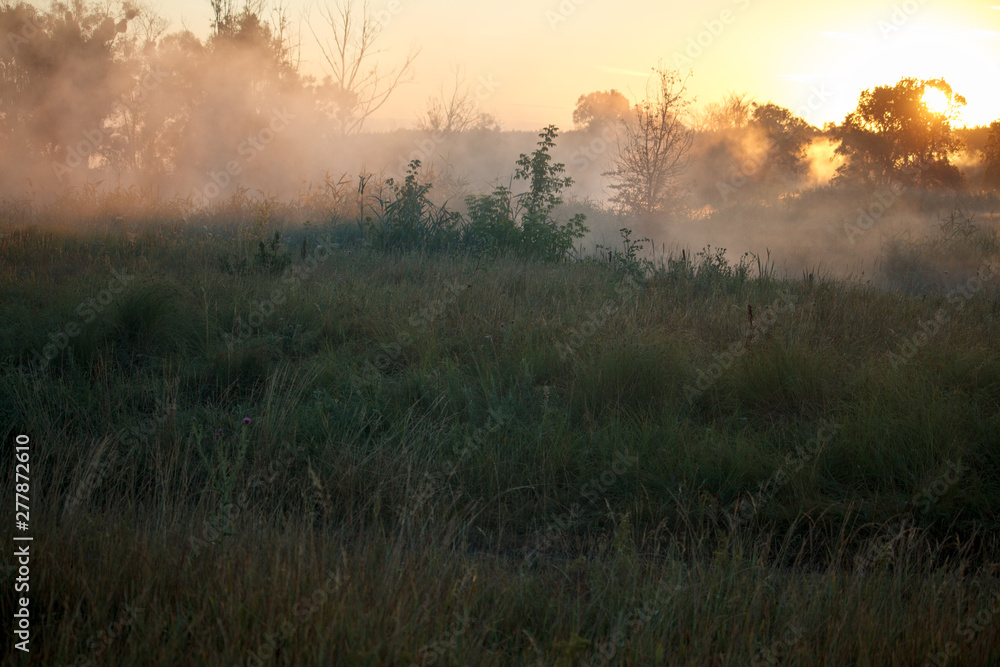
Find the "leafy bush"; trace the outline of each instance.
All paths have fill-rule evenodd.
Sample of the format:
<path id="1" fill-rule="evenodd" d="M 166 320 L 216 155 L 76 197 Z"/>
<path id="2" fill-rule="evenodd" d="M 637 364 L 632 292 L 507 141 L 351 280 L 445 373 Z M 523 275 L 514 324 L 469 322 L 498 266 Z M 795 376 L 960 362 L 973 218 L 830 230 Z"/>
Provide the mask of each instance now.
<path id="1" fill-rule="evenodd" d="M 404 182 L 399 186 L 390 178 L 385 184 L 388 196 L 375 196 L 374 216 L 366 220 L 372 247 L 381 250 L 399 250 L 413 248 L 436 251 L 462 249 L 481 254 L 493 254 L 506 251 L 550 261 L 561 261 L 571 252 L 575 239 L 583 237 L 588 229 L 584 226 L 585 214 L 579 213 L 562 225 L 552 218 L 552 210 L 563 202 L 562 191 L 574 181 L 564 175 L 564 164 L 551 162 L 550 150 L 555 146 L 556 128 L 550 125 L 540 135 L 539 148 L 530 154 L 521 154 L 512 180 L 528 180 L 529 190 L 516 196 L 510 187 L 498 186 L 490 194 L 467 197 L 468 221 L 459 213 L 432 202 L 428 196 L 432 185 L 418 181 L 419 159 L 410 162 Z"/>
<path id="2" fill-rule="evenodd" d="M 373 247 L 383 250 L 396 250 L 419 247 L 430 250 L 445 250 L 454 247 L 459 242 L 462 217 L 460 213 L 447 210 L 445 205 L 437 206 L 427 197 L 432 185 L 418 182 L 417 174 L 421 164 L 420 160 L 413 160 L 409 164 L 404 182 L 400 187 L 391 178 L 386 182 L 389 198 L 376 197 L 375 219 L 367 219 Z"/>
<path id="3" fill-rule="evenodd" d="M 697 273 L 699 277 L 714 278 L 721 281 L 732 280 L 739 282 L 746 282 L 750 276 L 749 254 L 745 254 L 736 264 L 730 264 L 725 257 L 726 248 L 717 248 L 713 251 L 710 245 L 697 253 L 700 260 Z"/>
<path id="4" fill-rule="evenodd" d="M 515 180 L 529 180 L 529 191 L 516 196 L 517 207 L 511 189 L 499 185 L 492 194 L 468 197 L 466 201 L 469 211 L 470 221 L 465 229 L 465 239 L 469 245 L 487 251 L 510 249 L 524 255 L 551 261 L 561 261 L 571 252 L 575 239 L 583 237 L 587 230 L 584 224 L 585 214 L 576 214 L 565 224 L 559 224 L 551 215 L 554 208 L 563 202 L 562 191 L 573 183 L 572 178 L 561 175 L 566 171 L 562 163 L 552 163 L 550 151 L 554 146 L 558 128 L 550 125 L 539 134 L 538 148 L 529 155 L 521 153 L 514 176 Z"/>
<path id="5" fill-rule="evenodd" d="M 510 188 L 498 185 L 492 194 L 466 197 L 470 220 L 463 231 L 467 245 L 484 254 L 495 254 L 505 249 L 518 249 L 521 243 L 521 231 L 516 222 L 516 216 L 513 205 L 513 195 Z"/>

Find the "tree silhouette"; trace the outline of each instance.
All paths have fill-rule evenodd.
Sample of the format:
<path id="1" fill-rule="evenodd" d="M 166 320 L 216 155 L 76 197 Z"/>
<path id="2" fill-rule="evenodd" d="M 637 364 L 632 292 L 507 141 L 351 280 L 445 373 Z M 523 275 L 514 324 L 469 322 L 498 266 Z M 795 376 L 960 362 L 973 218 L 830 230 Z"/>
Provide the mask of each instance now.
<path id="1" fill-rule="evenodd" d="M 843 123 L 834 130 L 834 137 L 841 142 L 835 152 L 847 159 L 838 170 L 838 180 L 857 181 L 872 184 L 888 184 L 895 180 L 913 178 L 923 186 L 956 185 L 962 182 L 962 175 L 949 161 L 950 156 L 962 146 L 950 126 L 959 108 L 967 102 L 953 90 L 944 79 L 924 80 L 904 77 L 894 86 L 881 86 L 862 91 L 856 110 L 848 114 Z M 948 99 L 949 109 L 937 113 L 929 109 L 923 97 L 928 87 L 940 90 Z"/>
<path id="2" fill-rule="evenodd" d="M 687 166 L 687 157 L 693 141 L 693 132 L 685 125 L 683 117 L 690 103 L 685 97 L 687 83 L 678 72 L 661 67 L 653 68 L 652 91 L 647 85 L 647 98 L 634 106 L 632 116 L 623 122 L 614 169 L 606 174 L 612 178 L 611 188 L 616 192 L 609 201 L 626 211 L 642 215 L 671 210 L 678 205 L 679 194 L 678 190 L 679 180 Z"/>
<path id="3" fill-rule="evenodd" d="M 805 152 L 817 131 L 803 119 L 796 116 L 788 109 L 770 102 L 762 105 L 753 103 L 750 118 L 750 126 L 761 133 L 767 146 L 767 156 L 766 167 L 768 172 L 778 172 L 788 175 L 800 175 L 806 172 L 808 165 Z"/>
<path id="4" fill-rule="evenodd" d="M 429 98 L 426 111 L 418 119 L 417 126 L 419 130 L 447 134 L 472 130 L 500 130 L 500 123 L 495 116 L 480 109 L 478 99 L 465 79 L 461 68 L 457 67 L 454 72 L 455 80 L 452 90 L 448 94 L 443 87 L 438 98 Z"/>
<path id="5" fill-rule="evenodd" d="M 206 182 L 214 182 L 221 191 L 237 180 L 235 174 L 226 174 L 226 165 L 232 160 L 238 162 L 239 178 L 251 181 L 274 158 L 289 135 L 283 135 L 281 142 L 270 143 L 274 136 L 268 135 L 268 144 L 247 141 L 269 127 L 275 111 L 291 107 L 297 123 L 304 123 L 296 107 L 297 94 L 301 89 L 301 81 L 294 65 L 287 21 L 280 12 L 270 21 L 262 15 L 261 2 L 247 2 L 237 11 L 230 2 L 213 2 L 212 33 L 204 44 L 188 32 L 165 37 L 151 57 L 166 77 L 148 96 L 148 102 L 139 109 L 150 119 L 146 126 L 160 148 L 148 153 L 147 166 L 182 174 L 197 174 L 192 185 L 199 188 Z M 258 159 L 259 154 L 267 155 L 267 159 Z"/>
<path id="6" fill-rule="evenodd" d="M 354 0 L 338 1 L 334 8 L 324 5 L 320 7 L 320 14 L 330 31 L 332 40 L 322 40 L 310 24 L 310 29 L 322 53 L 329 72 L 323 87 L 329 101 L 333 117 L 343 135 L 360 132 L 366 120 L 385 103 L 397 86 L 411 74 L 413 63 L 419 52 L 412 49 L 399 66 L 390 70 L 380 69 L 374 60 L 382 51 L 376 47 L 386 22 L 375 14 L 367 2 L 363 4 L 359 15 Z"/>
<path id="7" fill-rule="evenodd" d="M 989 127 L 989 134 L 986 143 L 982 152 L 982 160 L 984 168 L 984 185 L 989 188 L 997 189 L 1000 188 L 1000 120 L 996 120 L 991 123 Z"/>
<path id="8" fill-rule="evenodd" d="M 265 0 L 247 0 L 242 9 L 236 12 L 231 0 L 211 0 L 214 17 L 212 23 L 213 33 L 208 43 L 220 53 L 224 51 L 266 53 L 270 57 L 264 62 L 254 63 L 255 68 L 266 66 L 269 72 L 257 72 L 260 78 L 296 77 L 297 61 L 291 41 L 290 22 L 285 6 L 277 6 L 275 19 L 272 23 L 264 19 Z"/>
<path id="9" fill-rule="evenodd" d="M 630 114 L 631 106 L 627 98 L 617 90 L 613 89 L 609 91 L 596 91 L 579 97 L 572 118 L 575 125 L 580 129 L 593 130 L 607 124 L 616 125 Z"/>
<path id="10" fill-rule="evenodd" d="M 701 129 L 711 131 L 719 131 L 731 129 L 743 129 L 750 123 L 751 115 L 755 105 L 748 93 L 729 92 L 721 101 L 707 104 L 700 116 Z"/>
<path id="11" fill-rule="evenodd" d="M 119 36 L 127 30 L 128 22 L 137 14 L 134 9 L 124 7 L 117 21 L 112 15 L 110 7 L 99 8 L 82 3 L 74 3 L 75 13 L 57 5 L 48 13 L 42 14 L 29 4 L 0 7 L 0 32 L 6 36 L 0 49 L 0 113 L 4 127 L 3 134 L 20 145 L 21 150 L 31 150 L 56 162 L 86 163 L 90 155 L 102 142 L 101 129 L 114 101 L 129 86 L 128 73 L 117 57 Z"/>

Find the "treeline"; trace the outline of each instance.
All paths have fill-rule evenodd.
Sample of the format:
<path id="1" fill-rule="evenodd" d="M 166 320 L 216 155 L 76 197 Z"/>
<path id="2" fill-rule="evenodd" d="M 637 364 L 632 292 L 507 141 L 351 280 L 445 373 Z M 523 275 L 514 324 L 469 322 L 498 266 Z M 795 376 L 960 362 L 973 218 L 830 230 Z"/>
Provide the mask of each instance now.
<path id="1" fill-rule="evenodd" d="M 421 179 L 457 203 L 510 177 L 508 164 L 527 149 L 532 135 L 499 136 L 499 121 L 485 109 L 496 84 L 482 78 L 468 84 L 459 70 L 452 85 L 417 115 L 419 129 L 389 137 L 361 136 L 367 120 L 409 76 L 416 52 L 398 53 L 379 42 L 382 28 L 395 17 L 393 7 L 379 12 L 347 2 L 323 9 L 309 31 L 322 52 L 327 72 L 321 81 L 300 71 L 297 46 L 301 40 L 284 10 L 267 10 L 263 0 L 250 0 L 239 9 L 229 0 L 214 0 L 210 35 L 203 41 L 189 31 L 167 32 L 167 23 L 150 9 L 128 2 L 114 7 L 77 0 L 41 10 L 24 2 L 0 7 L 0 106 L 0 176 L 6 197 L 65 192 L 102 179 L 109 186 L 133 186 L 188 200 L 194 206 L 213 206 L 243 188 L 293 198 L 341 172 L 383 186 L 389 177 L 402 184 L 410 161 L 422 161 Z M 1000 120 L 988 127 L 958 130 L 952 126 L 966 100 L 945 81 L 907 78 L 862 92 L 856 109 L 841 122 L 818 127 L 802 112 L 734 93 L 701 109 L 692 109 L 683 74 L 660 67 L 641 100 L 629 100 L 615 90 L 580 96 L 573 118 L 575 127 L 551 153 L 575 180 L 574 195 L 597 199 L 633 216 L 683 214 L 752 199 L 767 199 L 826 183 L 883 188 L 898 182 L 923 188 L 986 189 L 1000 188 Z M 942 105 L 927 105 L 928 95 L 937 95 Z"/>
<path id="2" fill-rule="evenodd" d="M 336 139 L 358 132 L 408 70 L 413 53 L 394 69 L 378 69 L 375 44 L 386 18 L 349 2 L 342 13 L 325 13 L 312 31 L 327 44 L 346 44 L 343 55 L 321 80 L 303 74 L 298 66 L 297 36 L 285 11 L 268 11 L 260 0 L 235 8 L 230 0 L 213 0 L 212 33 L 203 41 L 187 30 L 167 33 L 167 22 L 150 9 L 127 2 L 115 7 L 76 0 L 70 4 L 54 3 L 47 12 L 23 2 L 0 7 L 0 78 L 0 150 L 6 159 L 0 166 L 0 177 L 7 185 L 30 183 L 36 194 L 78 187 L 99 177 L 186 195 L 207 204 L 231 181 L 287 193 L 301 182 L 304 161 L 314 171 L 322 166 L 322 155 L 335 155 Z"/>
<path id="3" fill-rule="evenodd" d="M 1000 188 L 1000 120 L 987 127 L 953 128 L 965 99 L 943 79 L 902 78 L 898 83 L 862 91 L 856 108 L 841 122 L 817 127 L 793 111 L 770 102 L 759 103 L 746 94 L 732 94 L 695 112 L 690 109 L 683 78 L 677 72 L 662 70 L 641 102 L 633 102 L 617 91 L 599 91 L 579 97 L 573 119 L 595 147 L 616 143 L 627 148 L 607 165 L 615 205 L 633 214 L 666 213 L 715 208 L 747 200 L 769 200 L 813 186 L 830 184 L 847 188 L 884 188 L 896 185 L 926 189 L 976 190 Z M 824 101 L 818 98 L 800 110 L 806 116 Z M 940 107 L 927 101 L 930 96 Z"/>

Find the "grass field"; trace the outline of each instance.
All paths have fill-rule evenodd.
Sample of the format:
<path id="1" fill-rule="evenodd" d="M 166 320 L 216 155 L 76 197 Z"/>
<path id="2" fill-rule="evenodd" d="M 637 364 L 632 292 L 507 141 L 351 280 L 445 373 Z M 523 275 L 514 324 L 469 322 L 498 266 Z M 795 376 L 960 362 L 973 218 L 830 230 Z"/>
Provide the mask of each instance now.
<path id="1" fill-rule="evenodd" d="M 991 263 L 997 247 L 979 238 L 960 282 L 948 290 L 884 290 L 870 282 L 821 276 L 781 277 L 766 264 L 707 251 L 643 266 L 624 252 L 616 263 L 527 261 L 516 256 L 373 251 L 355 224 L 309 224 L 241 209 L 188 220 L 163 209 L 144 216 L 101 214 L 70 228 L 71 212 L 9 214 L 0 232 L 0 423 L 10 444 L 18 434 L 30 438 L 31 654 L 12 651 L 3 664 L 386 664 L 983 665 L 1000 663 L 1000 290 Z M 13 618 L 18 561 L 4 549 L 2 617 Z M 894 249 L 889 266 L 914 266 L 916 246 Z M 0 462 L 4 480 L 14 480 L 13 445 Z M 14 507 L 14 484 L 3 484 L 3 505 Z"/>

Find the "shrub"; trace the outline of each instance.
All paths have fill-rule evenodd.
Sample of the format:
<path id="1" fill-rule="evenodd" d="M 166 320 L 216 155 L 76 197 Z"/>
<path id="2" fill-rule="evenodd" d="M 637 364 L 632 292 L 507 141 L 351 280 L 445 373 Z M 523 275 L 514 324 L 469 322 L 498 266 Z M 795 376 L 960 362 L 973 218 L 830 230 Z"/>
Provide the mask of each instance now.
<path id="1" fill-rule="evenodd" d="M 418 182 L 417 174 L 421 164 L 420 160 L 413 160 L 409 164 L 404 182 L 400 187 L 391 178 L 386 182 L 389 198 L 376 197 L 375 218 L 367 220 L 372 246 L 381 250 L 398 250 L 417 247 L 430 250 L 447 250 L 457 245 L 460 235 L 461 214 L 447 210 L 445 205 L 437 206 L 427 197 L 432 185 Z"/>
<path id="2" fill-rule="evenodd" d="M 469 211 L 470 221 L 464 229 L 466 243 L 477 251 L 487 254 L 495 254 L 505 249 L 518 249 L 521 243 L 521 230 L 516 223 L 511 188 L 498 185 L 492 194 L 467 197 L 466 201 Z"/>
<path id="3" fill-rule="evenodd" d="M 608 262 L 617 272 L 628 275 L 637 280 L 643 280 L 651 274 L 654 269 L 653 262 L 648 259 L 638 257 L 638 253 L 645 248 L 644 242 L 651 242 L 649 238 L 631 239 L 632 230 L 624 226 L 620 231 L 623 249 L 619 250 L 601 245 L 597 246 L 598 251 L 605 251 Z"/>
<path id="4" fill-rule="evenodd" d="M 510 249 L 522 255 L 558 262 L 567 257 L 573 247 L 574 239 L 582 238 L 587 231 L 584 214 L 576 214 L 566 223 L 560 224 L 552 218 L 552 210 L 563 202 L 562 191 L 573 183 L 572 178 L 563 176 L 565 169 L 562 163 L 552 163 L 551 152 L 558 129 L 550 125 L 539 134 L 538 148 L 529 155 L 521 153 L 513 178 L 529 181 L 529 191 L 516 196 L 517 205 L 510 189 L 499 185 L 492 194 L 468 197 L 466 201 L 469 211 L 470 221 L 465 229 L 465 239 L 469 245 L 487 251 Z"/>
<path id="5" fill-rule="evenodd" d="M 550 162 L 557 130 L 550 125 L 540 135 L 539 147 L 529 155 L 521 153 L 513 179 L 529 181 L 529 191 L 515 196 L 510 187 L 498 186 L 490 194 L 467 197 L 468 221 L 459 213 L 433 203 L 428 196 L 432 185 L 418 181 L 419 159 L 410 162 L 403 185 L 398 185 L 391 179 L 385 182 L 388 197 L 375 197 L 374 217 L 366 220 L 372 247 L 382 250 L 417 248 L 436 251 L 462 249 L 481 254 L 495 254 L 509 250 L 523 256 L 552 261 L 562 260 L 571 252 L 575 239 L 583 237 L 588 229 L 584 226 L 585 214 L 579 213 L 562 225 L 551 217 L 553 209 L 563 202 L 562 191 L 573 183 L 572 179 L 564 176 L 564 164 Z"/>

